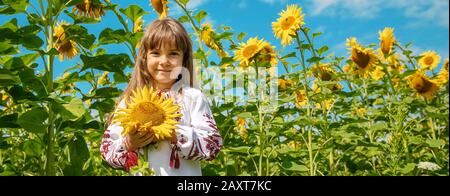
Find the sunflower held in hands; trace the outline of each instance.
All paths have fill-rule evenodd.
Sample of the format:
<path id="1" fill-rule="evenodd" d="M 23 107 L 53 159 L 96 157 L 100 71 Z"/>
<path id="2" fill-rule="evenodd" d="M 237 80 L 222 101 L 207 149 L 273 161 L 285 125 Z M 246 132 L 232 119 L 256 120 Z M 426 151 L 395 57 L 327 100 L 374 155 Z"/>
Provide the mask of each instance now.
<path id="1" fill-rule="evenodd" d="M 179 113 L 180 107 L 174 104 L 173 98 L 165 99 L 161 96 L 152 88 L 145 87 L 132 92 L 133 93 L 130 99 L 126 101 L 126 108 L 120 108 L 114 113 L 115 115 L 113 122 L 120 122 L 124 129 L 122 133 L 124 135 L 137 131 L 141 132 L 152 131 L 155 137 L 155 140 L 159 141 L 171 138 L 176 124 L 178 123 L 174 118 L 182 116 Z"/>

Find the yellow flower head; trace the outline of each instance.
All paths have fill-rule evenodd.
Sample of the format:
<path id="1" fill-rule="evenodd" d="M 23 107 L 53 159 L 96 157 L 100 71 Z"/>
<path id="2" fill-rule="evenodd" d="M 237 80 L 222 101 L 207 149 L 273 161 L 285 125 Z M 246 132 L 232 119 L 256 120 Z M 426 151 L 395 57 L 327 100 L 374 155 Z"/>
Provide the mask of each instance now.
<path id="1" fill-rule="evenodd" d="M 142 16 L 138 18 L 135 22 L 133 28 L 133 32 L 135 33 L 144 31 L 143 30 L 143 23 Z"/>
<path id="2" fill-rule="evenodd" d="M 350 73 L 351 75 L 352 71 L 352 66 L 348 64 L 347 64 L 343 67 L 343 71 L 346 73 Z"/>
<path id="3" fill-rule="evenodd" d="M 256 37 L 252 38 L 251 38 L 246 42 L 248 43 L 241 43 L 239 48 L 236 52 L 235 50 L 235 55 L 234 59 L 240 62 L 240 66 L 244 68 L 248 67 L 249 66 L 252 59 L 262 50 L 263 46 L 262 41 L 260 40 Z"/>
<path id="4" fill-rule="evenodd" d="M 56 41 L 54 42 L 64 41 L 66 37 L 64 27 L 66 27 L 70 25 L 69 23 L 64 21 L 60 21 L 55 28 L 54 36 L 56 39 Z"/>
<path id="5" fill-rule="evenodd" d="M 322 82 L 323 81 L 330 81 L 335 79 L 335 77 L 336 71 L 331 68 L 330 65 L 326 64 L 321 64 L 319 65 L 314 65 L 313 68 L 313 74 L 316 78 L 320 78 Z"/>
<path id="6" fill-rule="evenodd" d="M 135 131 L 144 132 L 152 132 L 156 140 L 162 140 L 171 138 L 176 124 L 178 123 L 174 118 L 181 116 L 179 106 L 175 105 L 172 98 L 164 99 L 163 96 L 159 96 L 158 93 L 151 88 L 144 87 L 144 88 L 133 91 L 133 94 L 130 99 L 126 101 L 127 108 L 120 108 L 114 113 L 115 115 L 113 122 L 119 122 L 125 130 L 121 133 L 124 135 Z"/>
<path id="7" fill-rule="evenodd" d="M 248 133 L 246 128 L 245 127 L 246 119 L 241 117 L 238 117 L 236 122 L 237 126 L 237 130 L 242 139 L 247 139 Z"/>
<path id="8" fill-rule="evenodd" d="M 378 81 L 379 80 L 383 78 L 385 74 L 384 70 L 383 72 L 383 67 L 381 66 L 376 66 L 375 70 L 373 70 L 370 74 L 373 79 Z"/>
<path id="9" fill-rule="evenodd" d="M 358 69 L 358 73 L 364 77 L 367 77 L 369 72 L 374 66 L 376 62 L 377 58 L 375 54 L 372 49 L 363 47 L 357 43 L 356 38 L 349 38 L 351 39 L 347 39 L 347 46 L 351 46 L 348 48 L 351 52 L 351 58 L 353 62 L 357 65 Z"/>
<path id="10" fill-rule="evenodd" d="M 322 109 L 322 107 L 323 105 L 325 110 L 330 110 L 330 109 L 334 103 L 335 99 L 334 101 L 334 98 L 329 99 L 325 100 L 320 103 L 316 103 L 315 105 L 317 109 Z"/>
<path id="11" fill-rule="evenodd" d="M 301 147 L 301 143 L 298 141 L 289 141 L 287 145 L 294 150 L 299 150 Z"/>
<path id="12" fill-rule="evenodd" d="M 220 57 L 227 57 L 228 55 L 228 53 L 224 51 L 224 50 L 220 42 L 219 43 L 212 38 L 212 37 L 214 34 L 214 32 L 211 24 L 207 23 L 205 23 L 201 26 L 203 27 L 202 29 L 200 38 L 203 43 L 205 43 L 206 46 L 216 51 Z"/>
<path id="13" fill-rule="evenodd" d="M 160 19 L 167 17 L 168 13 L 168 0 L 151 0 L 151 3 L 156 12 L 159 14 Z"/>
<path id="14" fill-rule="evenodd" d="M 274 33 L 274 34 L 277 38 L 281 38 L 283 47 L 290 44 L 292 41 L 292 37 L 289 35 L 295 35 L 296 33 L 304 23 L 304 14 L 302 14 L 302 8 L 297 6 L 298 5 L 288 5 L 287 10 L 283 10 L 279 15 L 280 16 L 277 20 L 276 22 L 272 22 L 272 29 Z"/>
<path id="15" fill-rule="evenodd" d="M 276 66 L 278 63 L 275 51 L 275 47 L 270 45 L 267 41 L 262 40 L 261 45 L 262 43 L 262 48 L 258 57 L 258 62 L 265 62 L 270 64 L 270 66 Z"/>
<path id="16" fill-rule="evenodd" d="M 438 75 L 437 74 L 437 79 L 435 80 L 439 83 L 438 84 L 442 86 L 443 85 L 447 83 L 448 83 L 449 79 L 448 60 L 448 58 L 442 67 Z"/>
<path id="17" fill-rule="evenodd" d="M 286 89 L 293 84 L 292 80 L 288 79 L 284 80 L 286 79 L 279 78 L 278 81 L 278 85 L 280 89 L 284 90 Z"/>
<path id="18" fill-rule="evenodd" d="M 427 51 L 421 54 L 422 57 L 419 59 L 418 63 L 421 67 L 423 69 L 428 69 L 432 70 L 435 68 L 436 68 L 440 61 L 441 57 L 434 51 Z"/>
<path id="19" fill-rule="evenodd" d="M 439 89 L 439 87 L 438 83 L 434 81 L 429 79 L 425 74 L 424 76 L 424 72 L 420 70 L 418 70 L 412 75 L 408 77 L 409 82 L 411 87 L 412 88 L 416 90 L 417 94 L 427 99 L 433 99 L 435 94 Z"/>
<path id="20" fill-rule="evenodd" d="M 394 32 L 393 34 L 394 30 L 393 28 L 383 28 L 385 29 L 381 32 L 379 32 L 380 38 L 379 36 L 380 42 L 380 48 L 383 54 L 389 54 L 392 50 L 395 41 Z"/>
<path id="21" fill-rule="evenodd" d="M 398 54 L 392 54 L 387 58 L 387 62 L 388 64 L 390 69 L 396 72 L 401 73 L 405 71 L 406 69 L 405 65 L 403 64 L 399 61 L 400 57 Z"/>
<path id="22" fill-rule="evenodd" d="M 70 40 L 67 39 L 64 27 L 66 27 L 70 24 L 64 21 L 60 21 L 62 22 L 59 22 L 55 29 L 54 36 L 56 39 L 54 46 L 59 52 L 59 57 L 60 61 L 62 61 L 66 58 L 70 59 L 72 58 L 78 54 L 78 50 L 74 41 Z"/>
<path id="23" fill-rule="evenodd" d="M 295 92 L 296 94 L 296 101 L 295 105 L 299 108 L 301 108 L 307 105 L 308 104 L 308 100 L 306 95 L 304 91 L 303 90 Z"/>
<path id="24" fill-rule="evenodd" d="M 70 40 L 66 40 L 61 43 L 55 43 L 55 48 L 57 48 L 59 52 L 59 57 L 60 61 L 62 61 L 67 58 L 67 59 L 71 59 L 72 58 L 78 54 L 78 50 L 74 41 Z"/>
<path id="25" fill-rule="evenodd" d="M 366 115 L 367 111 L 365 108 L 355 108 L 352 112 L 353 115 L 356 115 L 360 117 L 364 117 Z"/>
<path id="26" fill-rule="evenodd" d="M 76 5 L 75 6 L 72 11 L 77 15 L 80 15 L 90 17 L 98 18 L 105 15 L 104 9 L 104 5 L 99 2 L 99 0 L 85 0 L 84 3 L 80 3 Z"/>

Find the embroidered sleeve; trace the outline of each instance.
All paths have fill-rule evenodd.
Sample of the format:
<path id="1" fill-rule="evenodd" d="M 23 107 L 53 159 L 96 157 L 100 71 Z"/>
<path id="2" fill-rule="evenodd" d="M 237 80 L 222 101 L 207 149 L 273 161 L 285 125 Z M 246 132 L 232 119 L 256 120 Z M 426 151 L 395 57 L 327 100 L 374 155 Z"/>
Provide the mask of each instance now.
<path id="1" fill-rule="evenodd" d="M 222 138 L 219 132 L 207 101 L 203 94 L 194 100 L 194 102 L 190 111 L 191 117 L 191 121 L 190 125 L 184 124 L 177 125 L 176 134 L 177 140 L 172 142 L 171 166 L 179 166 L 176 161 L 179 153 L 182 158 L 190 160 L 213 160 L 219 152 L 222 146 Z"/>
<path id="2" fill-rule="evenodd" d="M 129 168 L 138 164 L 138 153 L 135 151 L 128 151 L 123 143 L 123 139 L 122 135 L 123 127 L 116 123 L 117 124 L 111 124 L 104 133 L 102 140 L 100 152 L 104 160 L 111 166 L 115 168 L 123 168 L 129 172 Z"/>

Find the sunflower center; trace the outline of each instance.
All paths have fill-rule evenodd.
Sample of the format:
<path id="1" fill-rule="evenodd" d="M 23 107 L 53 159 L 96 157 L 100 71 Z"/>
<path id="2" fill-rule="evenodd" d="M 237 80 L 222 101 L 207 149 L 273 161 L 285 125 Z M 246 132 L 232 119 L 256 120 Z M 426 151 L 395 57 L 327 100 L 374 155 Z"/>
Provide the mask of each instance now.
<path id="1" fill-rule="evenodd" d="M 245 47 L 243 51 L 243 56 L 248 59 L 249 58 L 253 57 L 253 56 L 256 52 L 258 48 L 256 45 L 250 45 L 246 47 Z"/>
<path id="2" fill-rule="evenodd" d="M 295 22 L 295 18 L 296 17 L 290 16 L 282 20 L 281 24 L 281 28 L 284 30 L 289 30 L 294 23 Z"/>
<path id="3" fill-rule="evenodd" d="M 154 127 L 163 123 L 165 119 L 165 112 L 159 107 L 153 103 L 151 102 L 143 102 L 138 104 L 132 112 L 130 118 L 136 119 L 136 120 L 142 124 L 146 123 L 151 122 Z"/>
<path id="4" fill-rule="evenodd" d="M 370 58 L 369 54 L 366 53 L 362 51 L 358 50 L 356 50 L 355 55 L 352 55 L 352 59 L 359 67 L 363 69 L 367 67 L 369 63 Z"/>
<path id="5" fill-rule="evenodd" d="M 332 78 L 331 74 L 327 71 L 322 70 L 321 79 L 324 81 L 330 81 Z"/>
<path id="6" fill-rule="evenodd" d="M 421 77 L 417 77 L 412 80 L 413 86 L 419 93 L 424 93 L 428 91 L 432 87 L 432 83 L 429 81 Z"/>
<path id="7" fill-rule="evenodd" d="M 272 52 L 267 48 L 263 48 L 261 51 L 261 52 L 259 57 L 262 62 L 270 62 L 272 59 L 272 54 L 271 56 Z"/>
<path id="8" fill-rule="evenodd" d="M 69 41 L 71 40 L 66 40 L 68 41 L 65 41 L 60 45 L 59 50 L 61 52 L 68 52 L 72 50 L 73 48 L 73 44 Z"/>
<path id="9" fill-rule="evenodd" d="M 427 56 L 426 58 L 425 56 L 424 63 L 427 65 L 432 65 L 434 61 L 433 57 L 429 56 Z"/>

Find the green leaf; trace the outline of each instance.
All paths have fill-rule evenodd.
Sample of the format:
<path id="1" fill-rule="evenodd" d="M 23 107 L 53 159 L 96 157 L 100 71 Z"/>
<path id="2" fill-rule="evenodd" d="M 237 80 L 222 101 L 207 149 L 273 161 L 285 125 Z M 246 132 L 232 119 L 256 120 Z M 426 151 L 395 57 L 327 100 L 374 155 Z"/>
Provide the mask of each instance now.
<path id="1" fill-rule="evenodd" d="M 204 10 L 202 10 L 198 12 L 193 18 L 195 18 L 199 24 L 200 22 L 201 24 L 201 20 L 208 15 Z"/>
<path id="2" fill-rule="evenodd" d="M 240 146 L 238 147 L 232 147 L 226 148 L 223 150 L 228 151 L 234 153 L 244 153 L 246 154 L 250 151 L 248 150 L 252 148 L 248 146 Z"/>
<path id="3" fill-rule="evenodd" d="M 28 0 L 3 0 L 1 1 L 0 2 L 0 14 L 11 15 L 23 12 L 24 14 L 25 12 L 28 4 Z M 6 5 L 6 7 L 2 7 L 5 5 Z"/>
<path id="4" fill-rule="evenodd" d="M 47 120 L 48 116 L 48 115 L 45 109 L 40 107 L 36 107 L 20 115 L 17 121 L 18 124 L 27 131 L 29 132 L 36 133 L 42 133 L 46 132 L 48 126 L 45 121 Z"/>
<path id="5" fill-rule="evenodd" d="M 65 175 L 82 175 L 83 168 L 84 164 L 89 158 L 90 156 L 88 147 L 86 142 L 82 135 L 81 135 L 77 133 L 69 142 L 68 144 L 69 150 L 70 166 L 70 170 L 65 169 Z"/>
<path id="6" fill-rule="evenodd" d="M 12 19 L 1 26 L 0 25 L 0 29 L 10 29 L 12 31 L 17 31 L 18 29 L 17 18 L 14 18 Z"/>
<path id="7" fill-rule="evenodd" d="M 89 68 L 92 68 L 105 71 L 115 72 L 124 76 L 123 70 L 128 66 L 131 66 L 132 63 L 129 56 L 126 54 L 109 54 L 105 55 L 101 55 L 93 57 L 89 57 L 84 55 L 81 55 L 80 57 L 84 64 L 82 69 L 79 71 L 83 71 Z"/>
<path id="8" fill-rule="evenodd" d="M 292 52 L 280 58 L 282 59 L 291 58 L 292 57 L 296 57 L 296 52 Z"/>
<path id="9" fill-rule="evenodd" d="M 25 67 L 30 67 L 31 64 L 35 62 L 35 61 L 39 56 L 39 54 L 35 53 L 31 53 L 18 57 L 14 57 L 8 60 L 4 63 L 4 67 L 10 70 L 20 70 L 24 68 Z"/>
<path id="10" fill-rule="evenodd" d="M 121 90 L 115 87 L 103 87 L 105 88 L 100 88 L 95 91 L 95 97 L 98 98 L 104 98 L 119 97 L 122 92 Z"/>
<path id="11" fill-rule="evenodd" d="M 427 139 L 426 142 L 430 147 L 434 148 L 438 148 L 444 145 L 445 145 L 445 141 L 444 141 L 440 139 Z"/>
<path id="12" fill-rule="evenodd" d="M 183 4 L 182 5 L 186 7 L 188 2 L 190 1 L 188 0 L 181 0 L 179 1 Z"/>
<path id="13" fill-rule="evenodd" d="M 244 112 L 236 115 L 238 116 L 236 117 L 247 118 L 251 118 L 252 116 L 253 115 L 249 112 Z"/>
<path id="14" fill-rule="evenodd" d="M 0 128 L 19 128 L 21 127 L 17 124 L 18 114 L 16 113 L 12 113 L 14 114 L 5 115 L 0 117 Z"/>
<path id="15" fill-rule="evenodd" d="M 327 52 L 329 48 L 327 47 L 329 46 L 325 46 L 321 47 L 321 48 L 317 50 L 318 55 L 321 56 L 322 56 L 323 53 Z"/>
<path id="16" fill-rule="evenodd" d="M 99 43 L 100 45 L 111 44 L 116 44 L 125 42 L 127 40 L 125 31 L 122 29 L 117 30 L 113 30 L 109 28 L 105 28 L 100 34 L 99 39 Z"/>
<path id="17" fill-rule="evenodd" d="M 323 34 L 323 32 L 316 32 L 314 33 L 313 34 L 313 39 Z"/>
<path id="18" fill-rule="evenodd" d="M 403 174 L 407 174 L 411 172 L 415 169 L 416 165 L 415 163 L 408 163 L 405 167 L 400 170 L 401 173 Z"/>
<path id="19" fill-rule="evenodd" d="M 286 161 L 284 162 L 283 162 L 282 166 L 287 170 L 294 171 L 305 172 L 309 171 L 308 167 L 307 167 L 303 165 L 299 165 L 294 162 L 290 161 Z"/>
<path id="20" fill-rule="evenodd" d="M 119 9 L 122 13 L 132 20 L 133 23 L 140 17 L 148 13 L 149 12 L 145 12 L 140 6 L 134 4 L 129 6 L 125 9 Z"/>
<path id="21" fill-rule="evenodd" d="M 0 42 L 0 55 L 8 55 L 15 54 L 19 53 L 19 50 L 17 46 L 15 45 L 10 44 L 10 41 L 8 40 L 4 42 Z"/>
<path id="22" fill-rule="evenodd" d="M 44 23 L 41 17 L 35 13 L 31 13 L 27 15 L 27 20 L 28 20 L 30 24 L 37 24 L 41 26 L 44 26 Z"/>
<path id="23" fill-rule="evenodd" d="M 324 59 L 324 57 L 310 57 L 312 58 L 308 58 L 307 61 L 307 62 L 312 63 L 318 62 Z"/>
<path id="24" fill-rule="evenodd" d="M 83 116 L 85 112 L 83 103 L 80 98 L 64 97 L 64 100 L 68 103 L 62 103 L 54 102 L 53 107 L 52 109 L 61 115 L 62 119 L 66 121 L 67 120 L 75 120 Z M 66 99 L 71 99 L 69 100 Z"/>
<path id="25" fill-rule="evenodd" d="M 114 109 L 115 103 L 113 99 L 108 99 L 101 101 L 97 101 L 92 104 L 91 104 L 90 108 L 98 110 L 99 112 L 105 114 L 103 113 L 108 113 L 112 111 Z"/>
<path id="26" fill-rule="evenodd" d="M 213 39 L 217 40 L 226 39 L 231 39 L 233 35 L 233 33 L 231 32 L 224 32 L 215 36 L 213 36 Z"/>
<path id="27" fill-rule="evenodd" d="M 9 86 L 13 85 L 20 84 L 20 80 L 19 76 L 8 70 L 2 69 L 0 69 L 0 86 Z"/>
<path id="28" fill-rule="evenodd" d="M 37 156 L 41 155 L 42 151 L 42 145 L 40 145 L 37 141 L 33 140 L 27 140 L 29 141 L 25 141 L 23 145 L 23 150 L 26 154 L 28 156 Z"/>
<path id="29" fill-rule="evenodd" d="M 88 49 L 92 46 L 95 41 L 96 38 L 95 37 L 93 34 L 89 34 L 87 29 L 85 27 L 78 25 L 71 25 L 67 27 L 64 27 L 64 29 L 66 33 L 67 39 L 73 40 L 75 41 L 85 48 L 89 48 Z"/>
<path id="30" fill-rule="evenodd" d="M 179 16 L 178 20 L 180 23 L 184 23 L 189 22 L 189 17 L 185 15 L 184 15 L 180 17 Z"/>
<path id="31" fill-rule="evenodd" d="M 245 32 L 242 32 L 238 34 L 237 38 L 241 43 L 243 39 L 246 35 L 246 33 Z"/>

